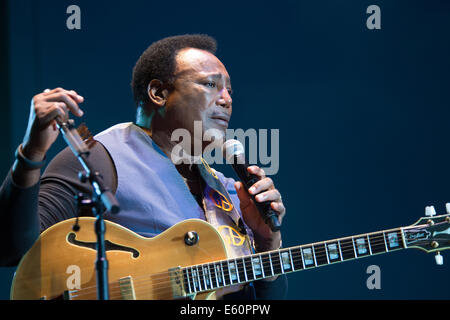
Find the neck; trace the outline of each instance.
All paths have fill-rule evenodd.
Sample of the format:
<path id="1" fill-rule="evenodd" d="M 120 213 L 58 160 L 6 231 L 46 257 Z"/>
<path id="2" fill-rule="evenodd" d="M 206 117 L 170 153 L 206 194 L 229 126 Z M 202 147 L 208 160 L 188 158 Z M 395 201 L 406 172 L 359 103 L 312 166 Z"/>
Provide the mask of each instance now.
<path id="1" fill-rule="evenodd" d="M 364 234 L 321 242 L 264 252 L 241 257 L 217 261 L 180 268 L 184 278 L 180 280 L 184 285 L 187 295 L 256 280 L 269 278 L 287 273 L 299 271 L 370 256 L 394 251 L 407 248 L 404 239 L 404 228 L 397 228 L 373 233 Z"/>
<path id="2" fill-rule="evenodd" d="M 172 132 L 171 126 L 167 124 L 163 116 L 160 112 L 154 110 L 149 113 L 146 112 L 143 107 L 139 106 L 137 111 L 136 124 L 144 130 L 160 148 L 168 158 L 174 161 L 172 157 L 172 152 L 179 154 L 178 150 L 181 146 L 180 142 L 172 140 Z M 189 168 L 189 165 L 184 162 L 181 164 L 176 164 L 177 168 L 182 168 L 183 172 Z M 189 156 L 191 163 L 193 163 L 198 160 L 197 157 L 193 157 Z M 185 157 L 191 153 L 185 151 L 184 153 Z M 158 122 L 153 120 L 158 117 Z M 190 147 L 186 145 L 184 150 Z"/>

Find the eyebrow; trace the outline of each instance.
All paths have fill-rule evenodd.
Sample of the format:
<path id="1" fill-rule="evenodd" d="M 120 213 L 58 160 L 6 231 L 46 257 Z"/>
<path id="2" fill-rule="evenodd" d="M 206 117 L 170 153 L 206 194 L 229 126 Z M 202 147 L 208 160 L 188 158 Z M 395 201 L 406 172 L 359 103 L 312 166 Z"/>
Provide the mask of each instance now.
<path id="1" fill-rule="evenodd" d="M 208 73 L 210 74 L 205 74 L 204 77 L 209 78 L 216 79 L 214 80 L 221 79 L 223 78 L 223 75 L 220 73 Z M 231 81 L 230 77 L 225 77 L 225 79 L 228 83 L 230 87 L 231 85 Z"/>

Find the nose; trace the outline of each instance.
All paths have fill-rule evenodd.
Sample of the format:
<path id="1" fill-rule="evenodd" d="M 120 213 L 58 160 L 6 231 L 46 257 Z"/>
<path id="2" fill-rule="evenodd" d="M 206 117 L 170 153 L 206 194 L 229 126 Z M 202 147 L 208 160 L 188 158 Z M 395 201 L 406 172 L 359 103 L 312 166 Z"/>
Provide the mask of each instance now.
<path id="1" fill-rule="evenodd" d="M 220 92 L 220 96 L 217 102 L 217 104 L 225 108 L 230 108 L 232 104 L 232 99 L 230 93 L 229 93 L 227 88 L 223 88 Z"/>

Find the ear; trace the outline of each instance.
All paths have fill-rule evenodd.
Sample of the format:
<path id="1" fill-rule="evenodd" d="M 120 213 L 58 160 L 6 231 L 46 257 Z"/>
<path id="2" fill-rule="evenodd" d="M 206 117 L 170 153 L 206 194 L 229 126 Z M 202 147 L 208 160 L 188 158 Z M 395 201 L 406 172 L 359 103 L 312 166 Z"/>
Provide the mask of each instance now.
<path id="1" fill-rule="evenodd" d="M 165 105 L 168 94 L 168 90 L 167 89 L 160 80 L 154 79 L 153 78 L 148 85 L 147 90 L 150 102 L 159 108 L 159 107 L 163 107 Z"/>

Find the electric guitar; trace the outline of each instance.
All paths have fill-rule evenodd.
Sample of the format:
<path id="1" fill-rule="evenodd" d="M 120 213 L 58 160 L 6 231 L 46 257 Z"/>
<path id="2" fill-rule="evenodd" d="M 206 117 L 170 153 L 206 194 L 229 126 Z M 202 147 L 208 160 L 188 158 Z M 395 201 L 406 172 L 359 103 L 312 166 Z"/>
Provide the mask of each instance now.
<path id="1" fill-rule="evenodd" d="M 110 299 L 199 299 L 214 298 L 214 293 L 229 287 L 282 274 L 305 270 L 336 263 L 409 248 L 416 248 L 429 252 L 437 252 L 436 263 L 442 264 L 441 251 L 450 248 L 450 214 L 420 218 L 414 225 L 287 248 L 240 257 L 231 258 L 227 256 L 224 240 L 214 227 L 202 220 L 190 219 L 177 224 L 154 238 L 145 238 L 117 224 L 106 221 L 105 246 L 109 267 L 108 274 Z M 79 220 L 80 229 L 77 233 L 72 230 L 74 219 L 67 220 L 54 225 L 42 233 L 38 239 L 22 259 L 16 271 L 11 288 L 11 299 L 58 299 L 79 300 L 96 299 L 96 273 L 94 264 L 96 257 L 96 237 L 93 231 L 95 218 L 83 217 Z"/>

